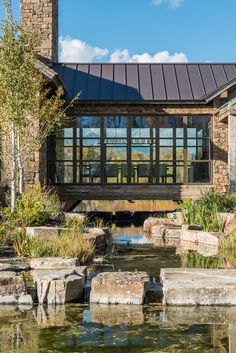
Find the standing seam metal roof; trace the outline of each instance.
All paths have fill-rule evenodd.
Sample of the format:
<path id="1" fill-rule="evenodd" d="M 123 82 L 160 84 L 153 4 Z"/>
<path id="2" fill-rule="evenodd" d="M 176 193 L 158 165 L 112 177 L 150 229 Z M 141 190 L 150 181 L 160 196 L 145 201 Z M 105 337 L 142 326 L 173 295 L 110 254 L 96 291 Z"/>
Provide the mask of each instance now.
<path id="1" fill-rule="evenodd" d="M 66 90 L 66 99 L 73 99 L 80 91 L 80 101 L 131 101 L 180 102 L 193 102 L 204 101 L 211 95 L 225 88 L 229 85 L 236 83 L 236 64 L 232 63 L 218 64 L 197 64 L 193 63 L 183 64 L 105 64 L 101 63 L 79 64 L 55 63 L 51 66 L 57 73 Z"/>

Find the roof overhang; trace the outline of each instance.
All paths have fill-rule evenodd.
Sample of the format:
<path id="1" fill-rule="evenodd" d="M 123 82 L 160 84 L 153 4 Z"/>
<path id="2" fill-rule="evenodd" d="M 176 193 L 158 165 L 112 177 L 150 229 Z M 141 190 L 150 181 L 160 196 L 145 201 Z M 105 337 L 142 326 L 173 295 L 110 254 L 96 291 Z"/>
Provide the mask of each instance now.
<path id="1" fill-rule="evenodd" d="M 221 121 L 223 122 L 227 121 L 229 115 L 235 116 L 236 118 L 236 98 L 234 98 L 232 99 L 221 107 L 218 111 L 217 115 L 219 116 Z"/>
<path id="2" fill-rule="evenodd" d="M 40 60 L 37 60 L 35 66 L 38 71 L 43 75 L 47 77 L 55 86 L 56 88 L 63 85 L 58 75 L 58 73 L 51 68 L 45 63 Z"/>
<path id="3" fill-rule="evenodd" d="M 236 79 L 234 79 L 230 81 L 230 82 L 223 86 L 219 89 L 217 89 L 207 96 L 204 97 L 203 100 L 204 101 L 207 103 L 208 103 L 214 99 L 218 97 L 229 90 L 235 86 L 236 86 Z"/>

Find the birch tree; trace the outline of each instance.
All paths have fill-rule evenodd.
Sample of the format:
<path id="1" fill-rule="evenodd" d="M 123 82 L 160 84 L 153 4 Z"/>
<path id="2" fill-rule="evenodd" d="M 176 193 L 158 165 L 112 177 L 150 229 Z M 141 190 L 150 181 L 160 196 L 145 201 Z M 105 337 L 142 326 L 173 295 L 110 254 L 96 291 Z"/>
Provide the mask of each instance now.
<path id="1" fill-rule="evenodd" d="M 4 161 L 2 170 L 9 182 L 11 189 L 11 202 L 12 210 L 14 210 L 17 190 L 22 193 L 24 189 L 24 168 L 25 162 L 31 158 L 39 149 L 47 136 L 51 134 L 54 129 L 60 125 L 66 109 L 62 97 L 64 92 L 61 86 L 54 93 L 45 78 L 37 69 L 36 64 L 38 59 L 37 52 L 39 45 L 39 40 L 37 34 L 31 32 L 21 24 L 15 21 L 12 14 L 11 0 L 5 0 L 3 3 L 7 17 L 2 21 L 2 35 L 0 45 L 0 121 L 2 146 L 0 158 Z"/>

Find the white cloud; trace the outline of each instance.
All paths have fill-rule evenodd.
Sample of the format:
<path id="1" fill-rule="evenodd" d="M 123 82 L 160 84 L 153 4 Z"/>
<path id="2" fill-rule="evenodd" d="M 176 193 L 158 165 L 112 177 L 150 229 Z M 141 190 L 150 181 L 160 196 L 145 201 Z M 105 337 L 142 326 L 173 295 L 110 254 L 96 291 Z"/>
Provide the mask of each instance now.
<path id="1" fill-rule="evenodd" d="M 127 49 L 123 50 L 118 49 L 113 52 L 110 57 L 110 62 L 120 62 L 141 63 L 173 63 L 188 62 L 188 60 L 187 56 L 183 53 L 175 53 L 172 55 L 167 51 L 163 51 L 155 53 L 153 56 L 147 53 L 130 55 L 128 50 Z"/>
<path id="2" fill-rule="evenodd" d="M 68 37 L 60 37 L 59 41 L 60 45 L 60 61 L 65 62 L 94 62 L 102 60 L 107 61 L 121 63 L 121 62 L 138 63 L 157 63 L 164 62 L 168 63 L 175 62 L 188 62 L 187 56 L 183 53 L 177 53 L 171 54 L 167 51 L 158 52 L 152 56 L 148 53 L 138 54 L 131 55 L 128 49 L 123 49 L 125 50 L 118 49 L 112 52 L 105 48 L 94 47 L 83 41 L 79 39 L 75 39 Z"/>
<path id="3" fill-rule="evenodd" d="M 94 47 L 79 39 L 72 39 L 72 38 L 68 36 L 66 37 L 61 37 L 59 38 L 60 50 L 60 60 L 64 62 L 93 62 L 93 61 L 101 59 L 107 56 L 109 52 L 108 49 L 104 48 L 104 49 L 98 47 Z"/>
<path id="4" fill-rule="evenodd" d="M 152 2 L 153 4 L 158 6 L 161 5 L 166 4 L 173 8 L 176 8 L 181 6 L 184 0 L 152 0 Z"/>

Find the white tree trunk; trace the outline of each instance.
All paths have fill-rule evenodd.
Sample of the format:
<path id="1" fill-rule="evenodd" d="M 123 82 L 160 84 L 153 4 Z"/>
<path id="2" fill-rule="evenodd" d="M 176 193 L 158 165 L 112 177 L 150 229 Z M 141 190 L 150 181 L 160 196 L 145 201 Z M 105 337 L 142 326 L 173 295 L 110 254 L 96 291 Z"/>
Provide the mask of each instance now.
<path id="1" fill-rule="evenodd" d="M 18 179 L 19 185 L 18 184 L 19 189 L 19 193 L 22 194 L 23 194 L 24 190 L 24 162 L 22 161 L 20 149 L 20 139 L 18 134 L 17 139 L 17 160 L 19 172 L 19 181 Z"/>
<path id="2" fill-rule="evenodd" d="M 16 170 L 17 165 L 16 156 L 16 144 L 15 127 L 13 122 L 12 121 L 10 125 L 11 133 L 11 207 L 12 213 L 15 209 L 16 201 L 16 179 L 17 175 Z"/>

